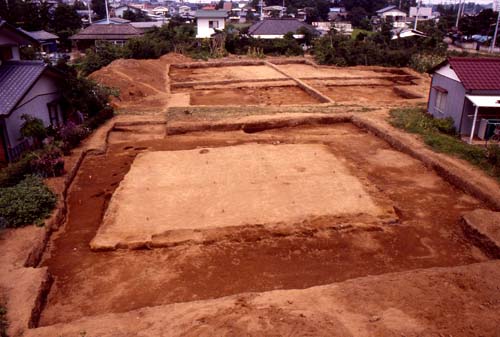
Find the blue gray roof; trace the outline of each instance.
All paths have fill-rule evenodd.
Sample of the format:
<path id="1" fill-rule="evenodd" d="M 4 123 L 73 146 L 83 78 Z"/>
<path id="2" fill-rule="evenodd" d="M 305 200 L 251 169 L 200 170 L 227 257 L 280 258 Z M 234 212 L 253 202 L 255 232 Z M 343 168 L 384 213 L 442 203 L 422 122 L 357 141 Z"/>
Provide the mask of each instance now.
<path id="1" fill-rule="evenodd" d="M 0 66 L 0 115 L 8 115 L 15 107 L 38 79 L 47 67 L 42 61 L 5 61 Z"/>
<path id="2" fill-rule="evenodd" d="M 226 18 L 228 15 L 227 11 L 225 10 L 197 10 L 195 16 L 197 18 Z"/>
<path id="3" fill-rule="evenodd" d="M 315 29 L 311 26 L 303 22 L 299 21 L 295 19 L 266 19 L 253 24 L 249 29 L 249 34 L 252 35 L 262 36 L 263 35 L 284 35 L 290 32 L 295 33 L 301 28 L 303 27 L 311 31 L 311 32 L 315 32 Z"/>

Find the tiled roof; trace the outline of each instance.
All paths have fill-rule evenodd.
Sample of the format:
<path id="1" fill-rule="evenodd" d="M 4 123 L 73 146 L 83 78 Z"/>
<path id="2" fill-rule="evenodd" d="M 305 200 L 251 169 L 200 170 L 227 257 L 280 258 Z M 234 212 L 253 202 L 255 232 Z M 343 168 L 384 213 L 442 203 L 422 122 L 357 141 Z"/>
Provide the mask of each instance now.
<path id="1" fill-rule="evenodd" d="M 450 57 L 448 60 L 452 69 L 453 69 L 462 83 L 465 89 L 470 90 L 500 90 L 500 58 L 472 58 Z"/>
<path id="2" fill-rule="evenodd" d="M 18 40 L 17 43 L 22 44 L 38 43 L 39 42 L 35 39 L 34 39 L 29 35 L 25 32 L 11 25 L 4 20 L 0 19 L 0 30 L 5 30 L 9 31 L 14 35 L 16 40 Z"/>
<path id="3" fill-rule="evenodd" d="M 226 18 L 228 15 L 227 11 L 223 10 L 197 10 L 195 16 L 197 18 Z"/>
<path id="4" fill-rule="evenodd" d="M 20 29 L 18 30 L 20 30 L 32 37 L 34 39 L 39 41 L 46 40 L 52 40 L 60 38 L 58 36 L 51 33 L 43 30 L 35 31 L 31 31 L 31 32 Z"/>
<path id="5" fill-rule="evenodd" d="M 0 115 L 8 115 L 10 112 L 19 102 L 26 93 L 37 80 L 47 67 L 42 61 L 5 61 L 0 66 L 0 94 Z"/>
<path id="6" fill-rule="evenodd" d="M 93 24 L 76 34 L 70 37 L 70 39 L 75 40 L 124 40 L 136 37 L 144 33 L 129 24 Z"/>
<path id="7" fill-rule="evenodd" d="M 309 25 L 295 19 L 265 19 L 267 20 L 260 21 L 252 25 L 249 29 L 249 35 L 284 35 L 290 32 L 295 33 L 302 27 L 304 27 L 312 31 L 314 31 L 313 27 Z"/>

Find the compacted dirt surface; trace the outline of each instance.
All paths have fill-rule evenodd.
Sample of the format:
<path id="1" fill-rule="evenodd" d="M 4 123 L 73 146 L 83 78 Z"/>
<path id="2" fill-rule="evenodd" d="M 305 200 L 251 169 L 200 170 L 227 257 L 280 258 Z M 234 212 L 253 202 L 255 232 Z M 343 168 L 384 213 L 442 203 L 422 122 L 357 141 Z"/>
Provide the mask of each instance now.
<path id="1" fill-rule="evenodd" d="M 42 264 L 48 267 L 55 280 L 39 322 L 41 326 L 70 322 L 86 316 L 125 312 L 144 307 L 217 298 L 235 294 L 283 289 L 301 289 L 366 276 L 423 268 L 457 266 L 489 260 L 486 256 L 466 239 L 458 224 L 462 213 L 485 206 L 477 200 L 456 189 L 416 160 L 392 149 L 384 141 L 349 124 L 326 126 L 286 128 L 249 134 L 242 132 L 201 132 L 147 141 L 122 142 L 111 145 L 106 154 L 89 156 L 84 161 L 69 196 L 69 217 L 65 227 L 54 236 L 48 254 Z M 373 186 L 382 199 L 389 199 L 398 217 L 391 222 L 358 217 L 313 217 L 291 225 L 292 231 L 261 224 L 244 227 L 236 232 L 215 230 L 204 240 L 177 240 L 174 244 L 147 250 L 120 249 L 113 251 L 94 252 L 88 244 L 96 234 L 111 196 L 124 177 L 138 153 L 153 151 L 200 150 L 246 143 L 271 144 L 324 144 L 351 174 L 366 185 Z M 405 296 L 405 288 L 395 285 L 400 295 Z"/>

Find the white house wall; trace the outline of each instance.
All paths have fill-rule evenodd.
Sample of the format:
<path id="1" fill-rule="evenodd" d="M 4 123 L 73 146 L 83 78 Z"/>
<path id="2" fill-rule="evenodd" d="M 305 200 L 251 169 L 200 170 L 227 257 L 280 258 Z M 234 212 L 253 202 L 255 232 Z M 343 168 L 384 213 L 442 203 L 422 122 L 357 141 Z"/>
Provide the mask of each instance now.
<path id="1" fill-rule="evenodd" d="M 218 21 L 218 30 L 221 30 L 225 28 L 225 19 L 223 18 L 198 18 L 197 21 L 197 33 L 196 37 L 199 38 L 209 38 L 215 33 L 215 29 L 209 28 L 209 21 Z"/>
<path id="2" fill-rule="evenodd" d="M 47 76 L 42 75 L 32 88 L 28 94 L 6 120 L 6 126 L 10 147 L 16 147 L 22 140 L 20 129 L 23 123 L 21 116 L 24 114 L 28 114 L 42 120 L 45 126 L 50 126 L 50 119 L 47 104 L 56 100 L 60 97 L 55 80 Z M 59 120 L 62 121 L 62 116 L 59 108 Z"/>

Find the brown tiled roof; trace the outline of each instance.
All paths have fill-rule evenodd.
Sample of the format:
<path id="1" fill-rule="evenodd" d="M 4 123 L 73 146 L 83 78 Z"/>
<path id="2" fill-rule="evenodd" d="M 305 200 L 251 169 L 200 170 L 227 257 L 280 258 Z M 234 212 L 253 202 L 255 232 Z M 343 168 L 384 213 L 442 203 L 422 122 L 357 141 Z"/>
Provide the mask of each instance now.
<path id="1" fill-rule="evenodd" d="M 476 58 L 454 57 L 448 58 L 448 60 L 452 69 L 453 69 L 462 83 L 465 89 L 470 90 L 500 90 L 500 58 Z"/>
<path id="2" fill-rule="evenodd" d="M 143 32 L 137 29 L 129 24 L 93 24 L 76 34 L 70 37 L 70 39 L 75 40 L 124 40 L 129 39 L 140 36 Z"/>

